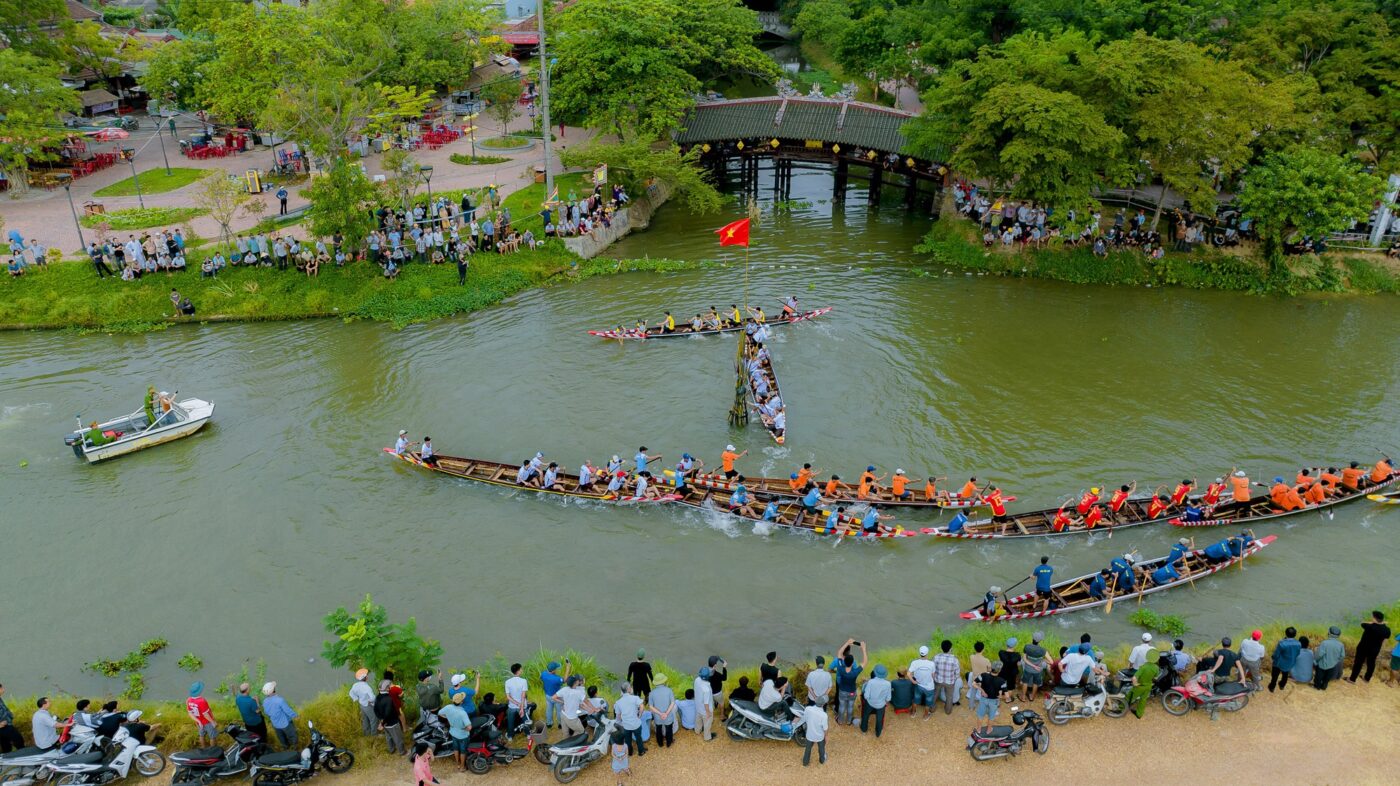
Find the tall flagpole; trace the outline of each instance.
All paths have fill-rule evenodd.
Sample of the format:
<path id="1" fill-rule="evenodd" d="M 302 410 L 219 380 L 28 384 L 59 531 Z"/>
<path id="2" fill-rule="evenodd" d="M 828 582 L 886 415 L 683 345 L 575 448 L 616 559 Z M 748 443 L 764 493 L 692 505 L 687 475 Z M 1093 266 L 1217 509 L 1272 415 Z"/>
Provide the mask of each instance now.
<path id="1" fill-rule="evenodd" d="M 537 7 L 539 42 L 540 74 L 540 93 L 545 184 L 545 203 L 547 204 L 552 200 L 554 183 L 551 159 L 551 123 L 549 107 L 549 64 L 546 53 L 545 7 L 550 0 L 538 0 Z"/>

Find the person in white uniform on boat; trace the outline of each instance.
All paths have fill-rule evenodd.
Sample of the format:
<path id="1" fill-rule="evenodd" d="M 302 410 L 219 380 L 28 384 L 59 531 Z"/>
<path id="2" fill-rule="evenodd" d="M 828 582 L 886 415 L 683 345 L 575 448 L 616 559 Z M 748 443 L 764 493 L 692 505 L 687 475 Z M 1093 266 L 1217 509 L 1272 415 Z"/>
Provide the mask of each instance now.
<path id="1" fill-rule="evenodd" d="M 400 430 L 397 437 L 393 451 L 395 455 L 402 456 L 408 448 L 409 444 L 409 441 L 406 436 L 408 432 L 405 430 Z"/>
<path id="2" fill-rule="evenodd" d="M 421 444 L 420 451 L 422 462 L 430 466 L 436 467 L 437 463 L 437 458 L 429 436 L 425 436 Z"/>

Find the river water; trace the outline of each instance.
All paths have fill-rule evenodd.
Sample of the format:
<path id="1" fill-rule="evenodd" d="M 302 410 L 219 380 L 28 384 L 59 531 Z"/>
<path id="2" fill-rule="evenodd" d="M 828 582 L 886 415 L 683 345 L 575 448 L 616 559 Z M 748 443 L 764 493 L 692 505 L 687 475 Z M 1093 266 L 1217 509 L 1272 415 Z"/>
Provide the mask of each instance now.
<path id="1" fill-rule="evenodd" d="M 870 210 L 855 190 L 843 208 L 829 203 L 830 176 L 799 172 L 787 210 L 772 211 L 754 235 L 749 299 L 776 312 L 780 294 L 836 307 L 830 317 L 776 333 L 775 363 L 790 409 L 788 446 L 777 449 L 759 427 L 729 429 L 734 341 L 717 337 L 621 345 L 588 338 L 585 329 L 734 302 L 743 296 L 743 267 L 611 277 L 525 294 L 495 309 L 396 332 L 380 324 L 330 322 L 189 326 L 144 335 L 0 334 L 0 628 L 6 632 L 4 681 L 13 691 L 118 689 L 77 669 L 159 635 L 205 659 L 207 680 L 260 657 L 294 697 L 342 678 L 319 661 L 322 614 L 372 593 L 398 620 L 410 614 L 447 648 L 449 666 L 526 655 L 542 645 L 590 650 L 620 668 L 638 645 L 684 668 L 713 652 L 749 662 L 771 647 L 792 658 L 828 651 L 848 635 L 880 645 L 914 642 L 977 601 L 988 584 L 1012 585 L 1045 553 L 1062 576 L 1095 569 L 1129 547 L 1155 557 L 1180 533 L 1166 527 L 1044 543 L 833 543 L 791 533 L 760 534 L 713 514 L 666 508 L 620 509 L 547 499 L 427 475 L 379 454 L 402 426 L 449 454 L 517 461 L 539 449 L 569 465 L 647 447 L 671 460 L 687 450 L 714 464 L 727 441 L 749 450 L 741 470 L 784 474 L 804 462 L 851 477 L 864 466 L 995 480 L 1028 507 L 1049 505 L 1088 486 L 1212 477 L 1238 465 L 1258 477 L 1400 448 L 1400 308 L 1385 298 L 1268 299 L 1212 292 L 1094 287 L 949 274 L 908 251 L 928 222 L 894 207 Z M 1186 615 L 1200 637 L 1279 617 L 1328 618 L 1392 599 L 1395 512 L 1363 503 L 1261 529 L 1281 539 L 1250 566 L 1147 601 L 1155 610 Z M 216 422 L 196 437 L 92 468 L 61 445 L 75 414 L 96 418 L 135 410 L 148 383 L 217 402 Z M 614 250 L 620 256 L 719 257 L 711 229 L 735 216 L 692 218 L 673 206 Z M 1045 623 L 1127 638 L 1127 609 Z M 179 695 L 184 682 L 171 656 L 157 659 L 148 677 L 153 695 Z M 936 523 L 935 513 L 909 513 L 907 524 Z"/>

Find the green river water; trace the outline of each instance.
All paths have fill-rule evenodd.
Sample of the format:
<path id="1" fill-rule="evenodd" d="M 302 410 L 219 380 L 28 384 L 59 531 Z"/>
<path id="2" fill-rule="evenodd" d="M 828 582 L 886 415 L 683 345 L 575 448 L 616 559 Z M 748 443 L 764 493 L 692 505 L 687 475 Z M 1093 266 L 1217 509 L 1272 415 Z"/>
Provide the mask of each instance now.
<path id="1" fill-rule="evenodd" d="M 3 682 L 15 692 L 117 689 L 78 667 L 158 635 L 203 657 L 211 679 L 260 657 L 293 698 L 343 678 L 320 662 L 321 615 L 368 593 L 445 644 L 450 665 L 524 656 L 541 645 L 589 650 L 620 668 L 637 646 L 686 669 L 713 652 L 744 663 L 775 647 L 790 659 L 828 651 L 850 635 L 876 646 L 915 642 L 978 600 L 988 584 L 1012 585 L 1045 553 L 1062 577 L 1098 568 L 1129 547 L 1155 557 L 1180 533 L 1167 526 L 1037 543 L 834 543 L 788 532 L 762 533 L 713 513 L 657 507 L 622 509 L 531 496 L 427 475 L 379 454 L 402 426 L 449 454 L 517 461 L 540 450 L 570 466 L 645 446 L 671 460 L 687 450 L 714 464 L 727 441 L 752 451 L 740 466 L 751 474 L 785 474 L 804 462 L 851 477 L 865 466 L 995 480 L 1028 507 L 1048 506 L 1090 485 L 1214 478 L 1236 464 L 1259 478 L 1400 448 L 1400 312 L 1393 298 L 1270 299 L 1212 292 L 1086 287 L 951 274 L 908 251 L 929 221 L 893 206 L 871 211 L 856 190 L 843 208 L 829 205 L 830 175 L 798 173 L 792 210 L 772 212 L 754 238 L 750 299 L 776 312 L 781 294 L 836 307 L 828 318 L 777 332 L 773 355 L 789 408 L 789 444 L 777 449 L 759 427 L 729 429 L 734 340 L 718 337 L 617 345 L 587 337 L 586 329 L 731 303 L 744 296 L 742 266 L 666 275 L 625 275 L 524 294 L 495 309 L 395 332 L 381 324 L 330 322 L 188 326 L 142 335 L 0 333 L 0 622 L 6 634 Z M 1186 615 L 1199 637 L 1282 616 L 1326 619 L 1394 598 L 1395 511 L 1364 502 L 1261 528 L 1281 538 L 1251 565 L 1148 600 L 1152 609 Z M 60 441 L 74 420 L 135 410 L 147 383 L 216 401 L 216 422 L 197 437 L 98 466 L 83 465 Z M 734 216 L 695 218 L 672 206 L 612 252 L 625 256 L 719 257 L 712 229 Z M 1044 624 L 1127 639 L 1126 611 L 1081 613 Z M 174 654 L 157 660 L 148 677 L 153 695 L 182 695 Z M 908 513 L 906 524 L 938 523 L 936 513 Z"/>

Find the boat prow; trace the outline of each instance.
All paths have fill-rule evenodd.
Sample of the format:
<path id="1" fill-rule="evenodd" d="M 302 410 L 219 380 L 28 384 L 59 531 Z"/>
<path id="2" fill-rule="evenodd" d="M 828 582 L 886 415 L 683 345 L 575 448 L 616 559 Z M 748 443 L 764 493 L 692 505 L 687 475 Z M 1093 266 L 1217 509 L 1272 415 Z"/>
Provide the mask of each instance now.
<path id="1" fill-rule="evenodd" d="M 1383 504 L 1394 505 L 1400 505 L 1400 491 L 1388 494 L 1368 494 L 1366 499 Z"/>

